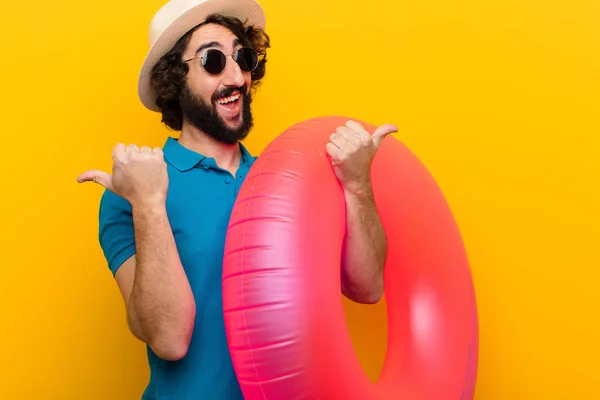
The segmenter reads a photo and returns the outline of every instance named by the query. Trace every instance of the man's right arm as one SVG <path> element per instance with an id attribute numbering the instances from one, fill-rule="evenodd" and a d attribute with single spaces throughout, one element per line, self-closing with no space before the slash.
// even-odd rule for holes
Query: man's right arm
<path id="1" fill-rule="evenodd" d="M 148 344 L 155 354 L 164 360 L 179 360 L 185 356 L 191 339 L 195 317 L 195 302 L 189 283 L 178 254 L 165 206 L 161 205 L 149 205 L 131 209 L 134 230 L 136 253 L 121 265 L 115 274 L 115 278 L 125 301 L 129 328 L 136 337 Z"/>
<path id="2" fill-rule="evenodd" d="M 159 357 L 168 360 L 178 360 L 185 356 L 191 339 L 195 318 L 195 303 L 190 286 L 180 260 L 166 210 L 166 202 L 169 184 L 167 167 L 162 149 L 118 143 L 112 151 L 113 164 L 112 175 L 100 170 L 88 170 L 77 177 L 78 182 L 94 182 L 106 188 L 100 207 L 100 243 L 111 270 L 115 276 L 126 304 L 128 324 L 133 334 L 148 345 Z"/>

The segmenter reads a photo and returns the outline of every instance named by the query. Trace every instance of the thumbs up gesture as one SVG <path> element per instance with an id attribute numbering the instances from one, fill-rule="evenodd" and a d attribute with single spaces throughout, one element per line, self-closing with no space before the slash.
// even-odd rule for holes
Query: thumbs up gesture
<path id="1" fill-rule="evenodd" d="M 399 131 L 396 126 L 389 124 L 383 125 L 377 128 L 372 136 L 358 123 L 354 121 L 348 121 L 345 125 L 337 128 L 335 133 L 331 134 L 330 140 L 326 145 L 326 151 L 330 155 L 335 174 L 345 190 L 353 192 L 362 192 L 366 190 L 370 190 L 370 167 L 376 152 L 387 135 Z"/>
<path id="2" fill-rule="evenodd" d="M 143 205 L 162 205 L 166 200 L 168 185 L 168 176 L 163 153 L 160 148 L 151 149 L 145 146 L 140 148 L 134 145 L 117 144 L 113 150 L 113 163 L 112 174 L 96 170 L 89 170 L 81 174 L 78 178 L 78 182 L 94 182 L 102 186 L 129 201 L 132 207 Z"/>

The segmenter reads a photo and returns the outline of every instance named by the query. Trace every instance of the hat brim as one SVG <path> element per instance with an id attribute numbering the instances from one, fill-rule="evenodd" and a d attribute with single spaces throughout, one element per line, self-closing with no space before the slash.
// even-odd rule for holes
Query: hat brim
<path id="1" fill-rule="evenodd" d="M 183 13 L 168 26 L 151 47 L 143 63 L 138 80 L 138 95 L 143 105 L 150 110 L 156 112 L 160 111 L 156 104 L 156 94 L 150 84 L 151 71 L 157 61 L 173 47 L 180 38 L 190 30 L 204 21 L 209 14 L 217 13 L 232 17 L 237 17 L 248 25 L 252 25 L 262 29 L 265 29 L 265 16 L 262 7 L 254 0 L 209 0 Z"/>

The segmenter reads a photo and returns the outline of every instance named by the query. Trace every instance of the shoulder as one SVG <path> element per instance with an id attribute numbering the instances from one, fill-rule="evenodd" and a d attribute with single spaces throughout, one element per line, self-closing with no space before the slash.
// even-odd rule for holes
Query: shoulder
<path id="1" fill-rule="evenodd" d="M 127 219 L 131 218 L 132 210 L 130 203 L 126 199 L 108 190 L 105 190 L 100 200 L 99 209 L 99 217 L 101 225 L 108 222 L 115 222 L 116 219 Z"/>
<path id="2" fill-rule="evenodd" d="M 128 201 L 122 197 L 114 193 L 107 189 L 106 188 L 101 197 L 100 202 L 100 209 L 106 209 L 106 210 L 114 208 L 125 208 L 132 209 Z"/>
<path id="3" fill-rule="evenodd" d="M 99 214 L 99 223 L 98 238 L 102 249 L 111 271 L 115 276 L 116 272 L 125 261 L 135 254 L 135 238 L 132 213 L 131 207 L 128 201 L 112 192 L 105 190 L 100 201 Z"/>

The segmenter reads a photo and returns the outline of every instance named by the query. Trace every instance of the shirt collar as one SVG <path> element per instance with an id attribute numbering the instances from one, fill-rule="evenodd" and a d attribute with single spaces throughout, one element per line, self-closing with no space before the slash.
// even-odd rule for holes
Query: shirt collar
<path id="1" fill-rule="evenodd" d="M 207 157 L 181 145 L 176 138 L 168 137 L 163 147 L 163 151 L 166 161 L 181 172 L 187 171 L 199 165 L 203 165 L 204 167 L 218 169 L 218 167 L 214 158 Z M 242 143 L 239 143 L 242 154 L 241 163 L 245 165 L 250 166 L 255 159 L 249 152 Z"/>

